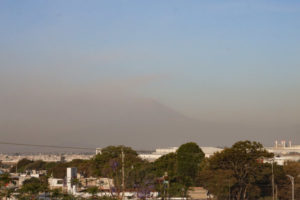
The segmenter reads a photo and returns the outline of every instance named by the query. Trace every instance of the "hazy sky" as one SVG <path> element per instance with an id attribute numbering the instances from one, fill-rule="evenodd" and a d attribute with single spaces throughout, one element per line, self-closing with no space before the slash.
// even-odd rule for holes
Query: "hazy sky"
<path id="1" fill-rule="evenodd" d="M 296 0 L 274 1 L 263 0 L 181 1 L 97 0 L 68 1 L 54 0 L 42 1 L 0 0 L 0 141 L 54 144 L 61 135 L 60 145 L 103 146 L 111 144 L 125 144 L 140 148 L 153 148 L 159 146 L 174 146 L 190 140 L 196 141 L 201 145 L 208 145 L 220 146 L 229 145 L 240 139 L 256 139 L 270 146 L 275 139 L 293 140 L 296 144 L 300 142 L 300 2 Z M 0 151 L 9 148 L 1 146 Z"/>

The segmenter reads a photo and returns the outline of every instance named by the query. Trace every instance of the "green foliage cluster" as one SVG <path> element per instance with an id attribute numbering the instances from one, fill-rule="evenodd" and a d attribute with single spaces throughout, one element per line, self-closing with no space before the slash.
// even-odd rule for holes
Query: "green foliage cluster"
<path id="1" fill-rule="evenodd" d="M 129 147 L 121 146 L 109 146 L 103 149 L 101 154 L 99 154 L 90 160 L 74 160 L 70 162 L 62 163 L 48 163 L 41 161 L 32 161 L 25 159 L 21 160 L 18 164 L 18 171 L 47 169 L 48 175 L 57 178 L 64 178 L 66 175 L 66 167 L 77 167 L 78 172 L 87 177 L 89 176 L 108 177 L 114 179 L 114 188 L 111 189 L 119 195 L 115 197 L 120 197 L 122 188 L 122 151 L 124 152 L 125 186 L 130 189 L 138 192 L 140 198 L 145 198 L 150 191 L 157 190 L 169 196 L 181 196 L 184 188 L 184 196 L 189 186 L 197 185 L 196 180 L 199 166 L 205 155 L 196 143 L 188 143 L 181 146 L 176 153 L 171 153 L 163 156 L 153 163 L 143 160 L 139 158 L 137 152 Z M 88 188 L 88 190 L 92 195 L 96 192 L 95 188 Z M 167 188 L 162 182 L 162 177 L 168 182 Z M 32 183 L 28 187 L 30 188 L 36 185 Z M 168 173 L 168 177 L 164 177 L 164 173 Z M 23 189 L 23 192 L 28 191 L 28 189 Z"/>
<path id="2" fill-rule="evenodd" d="M 69 167 L 76 167 L 78 172 L 79 173 L 87 177 L 96 175 L 95 174 L 95 166 L 93 161 L 91 160 L 87 160 L 75 159 L 70 162 L 62 163 L 57 163 L 54 165 L 48 168 L 48 175 L 50 175 L 56 178 L 62 178 L 66 177 L 66 169 Z"/>
<path id="3" fill-rule="evenodd" d="M 60 163 L 49 163 L 41 161 L 32 161 L 24 159 L 17 164 L 19 172 L 32 169 L 39 170 L 47 169 L 48 173 L 48 177 L 64 178 L 66 175 L 66 167 L 76 167 L 83 176 L 107 177 L 114 179 L 114 188 L 111 188 L 111 192 L 118 195 L 111 197 L 98 197 L 95 195 L 99 192 L 99 188 L 93 187 L 86 189 L 91 195 L 91 199 L 96 199 L 111 200 L 120 199 L 122 188 L 122 151 L 124 154 L 124 165 L 125 187 L 127 190 L 136 191 L 140 199 L 145 199 L 151 191 L 158 191 L 163 200 L 168 197 L 184 197 L 188 195 L 188 191 L 190 187 L 201 186 L 208 190 L 216 199 L 227 200 L 227 199 L 244 200 L 269 199 L 272 194 L 271 176 L 272 172 L 272 164 L 260 162 L 264 158 L 273 158 L 273 154 L 267 152 L 260 143 L 247 141 L 241 141 L 234 144 L 233 146 L 215 154 L 209 158 L 205 158 L 204 154 L 197 144 L 192 142 L 181 145 L 175 153 L 170 153 L 161 157 L 154 162 L 148 162 L 139 158 L 137 153 L 129 147 L 121 146 L 109 146 L 103 149 L 101 154 L 95 155 L 91 160 L 74 160 L 70 162 Z M 279 199 L 286 200 L 291 196 L 291 185 L 289 180 L 286 175 L 288 174 L 295 177 L 295 191 L 296 199 L 300 197 L 300 162 L 289 162 L 282 166 L 278 166 L 275 162 L 273 169 L 275 177 L 276 193 Z M 47 177 L 42 177 L 39 179 L 33 178 L 25 181 L 21 191 L 21 195 L 19 199 L 26 198 L 34 199 L 39 192 L 48 191 L 47 184 Z M 53 199 L 75 199 L 73 196 L 65 194 L 58 190 L 50 191 Z M 6 174 L 0 176 L 0 186 L 2 186 L 10 181 L 10 177 Z M 2 190 L 2 195 L 9 196 L 9 190 Z"/>
<path id="4" fill-rule="evenodd" d="M 121 146 L 109 146 L 101 150 L 101 154 L 96 155 L 93 159 L 93 162 L 95 166 L 95 174 L 99 176 L 105 177 L 109 177 L 113 179 L 115 187 L 113 189 L 120 197 L 122 188 L 122 150 L 124 154 L 124 168 L 125 184 L 126 188 L 131 188 L 136 190 L 142 187 L 145 180 L 148 179 L 145 177 L 150 175 L 147 171 L 149 164 L 148 162 L 143 160 L 139 158 L 137 152 L 133 150 L 129 147 Z M 152 182 L 154 177 L 151 177 Z"/>
<path id="5" fill-rule="evenodd" d="M 262 162 L 263 159 L 273 158 L 273 154 L 266 151 L 260 143 L 247 141 L 241 141 L 236 143 L 230 148 L 226 148 L 222 151 L 217 153 L 203 163 L 202 169 L 199 175 L 198 181 L 200 185 L 207 189 L 218 199 L 250 200 L 267 199 L 272 196 L 272 164 Z M 300 170 L 296 173 L 288 172 L 288 169 L 297 169 L 296 165 L 292 167 L 290 162 L 283 166 L 279 166 L 274 162 L 273 167 L 275 185 L 273 186 L 279 189 L 276 192 L 279 199 L 289 199 L 291 195 L 287 191 L 290 186 L 286 177 L 287 173 L 295 174 L 300 174 Z"/>
<path id="6" fill-rule="evenodd" d="M 34 161 L 33 161 L 26 159 L 21 159 L 17 164 L 17 165 L 11 168 L 10 172 L 16 172 L 16 168 L 20 174 L 28 170 L 47 170 L 48 174 L 48 176 L 52 176 L 55 178 L 64 178 L 66 175 L 66 169 L 69 167 L 76 167 L 79 173 L 80 173 L 85 176 L 91 176 L 95 175 L 95 166 L 93 161 L 91 160 L 87 160 L 75 159 L 70 162 L 45 162 L 40 160 Z"/>
<path id="7" fill-rule="evenodd" d="M 36 199 L 38 195 L 40 192 L 44 192 L 48 190 L 48 183 L 46 179 L 41 179 L 33 177 L 29 179 L 28 179 L 23 182 L 23 185 L 19 192 L 20 192 L 22 198 L 25 198 Z"/>
<path id="8" fill-rule="evenodd" d="M 4 174 L 0 174 L 0 197 L 3 197 L 8 198 L 12 196 L 10 195 L 14 192 L 14 188 L 5 187 L 8 185 L 8 184 L 13 182 L 13 181 L 10 176 L 9 173 L 2 173 Z"/>
<path id="9" fill-rule="evenodd" d="M 177 174 L 181 183 L 187 187 L 194 185 L 196 185 L 195 181 L 198 173 L 200 164 L 204 158 L 205 156 L 203 152 L 196 143 L 189 142 L 191 143 L 182 144 L 177 151 Z"/>
<path id="10" fill-rule="evenodd" d="M 168 182 L 166 187 L 163 183 L 167 183 L 161 181 L 157 188 L 162 195 L 175 196 L 186 196 L 189 187 L 198 185 L 197 180 L 198 174 L 200 169 L 200 165 L 204 159 L 204 154 L 203 152 L 196 143 L 190 142 L 180 146 L 176 153 L 170 153 L 161 157 L 153 163 L 153 167 L 156 177 L 160 177 Z M 167 177 L 163 176 L 167 173 Z"/>

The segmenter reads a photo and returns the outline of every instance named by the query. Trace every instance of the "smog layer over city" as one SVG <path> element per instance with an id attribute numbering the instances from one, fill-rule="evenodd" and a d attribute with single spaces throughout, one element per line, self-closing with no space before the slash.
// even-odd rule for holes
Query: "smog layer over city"
<path id="1" fill-rule="evenodd" d="M 131 0 L 71 0 L 63 1 L 57 0 L 31 1 L 0 0 L 0 199 L 90 199 L 113 200 L 145 199 L 178 200 L 279 200 L 300 199 L 300 2 L 293 0 L 280 1 L 254 0 L 222 0 L 218 1 L 186 0 L 145 1 Z"/>

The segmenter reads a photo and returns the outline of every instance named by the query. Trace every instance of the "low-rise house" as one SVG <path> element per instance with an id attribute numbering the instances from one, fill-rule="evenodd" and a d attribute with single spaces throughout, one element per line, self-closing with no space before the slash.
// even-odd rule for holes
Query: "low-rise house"
<path id="1" fill-rule="evenodd" d="M 20 174 L 19 177 L 17 184 L 19 188 L 20 187 L 22 186 L 24 181 L 31 178 L 36 177 L 34 178 L 39 178 L 39 175 L 36 174 L 32 175 L 24 174 Z"/>
<path id="2" fill-rule="evenodd" d="M 91 187 L 97 187 L 102 191 L 110 191 L 113 186 L 114 188 L 113 179 L 107 178 L 101 178 L 91 177 L 85 178 L 81 177 L 79 178 L 80 184 L 81 186 L 86 188 Z"/>
<path id="3" fill-rule="evenodd" d="M 211 194 L 210 196 L 208 191 L 209 190 L 207 190 L 202 187 L 191 187 L 188 192 L 188 196 L 193 200 L 205 200 L 210 199 L 212 198 Z"/>
<path id="4" fill-rule="evenodd" d="M 49 189 L 53 190 L 54 189 L 63 189 L 65 185 L 65 183 L 64 179 L 62 179 L 50 177 L 48 180 L 49 188 Z"/>
<path id="5" fill-rule="evenodd" d="M 26 170 L 26 172 L 25 173 L 17 174 L 18 180 L 17 184 L 20 188 L 22 186 L 24 181 L 26 180 L 34 177 L 35 178 L 41 178 L 39 177 L 43 176 L 47 174 L 47 171 L 45 170 L 35 171 L 37 170 Z"/>

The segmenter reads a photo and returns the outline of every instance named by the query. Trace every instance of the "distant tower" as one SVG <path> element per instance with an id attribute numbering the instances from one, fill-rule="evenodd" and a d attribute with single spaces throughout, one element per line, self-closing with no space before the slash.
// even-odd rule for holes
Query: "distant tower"
<path id="1" fill-rule="evenodd" d="M 289 141 L 289 147 L 292 147 L 292 143 L 293 142 Z"/>
<path id="2" fill-rule="evenodd" d="M 66 162 L 65 156 L 62 154 L 60 156 L 60 162 L 62 162 L 62 163 Z"/>
<path id="3" fill-rule="evenodd" d="M 278 148 L 278 141 L 276 139 L 275 144 L 275 148 Z"/>
<path id="4" fill-rule="evenodd" d="M 72 168 L 67 168 L 67 185 L 68 193 L 72 193 L 70 194 L 74 193 L 73 187 L 74 183 L 73 185 L 73 180 L 76 179 L 77 175 L 77 168 L 71 167 Z"/>
<path id="5" fill-rule="evenodd" d="M 96 148 L 96 155 L 99 154 L 103 153 L 102 152 L 102 149 L 100 148 Z"/>

